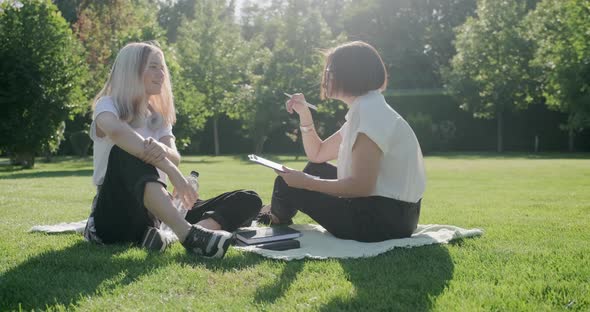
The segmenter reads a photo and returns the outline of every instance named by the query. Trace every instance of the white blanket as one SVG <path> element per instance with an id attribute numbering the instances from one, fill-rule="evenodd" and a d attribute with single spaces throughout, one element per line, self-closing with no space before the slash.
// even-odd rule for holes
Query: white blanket
<path id="1" fill-rule="evenodd" d="M 50 234 L 65 233 L 83 233 L 87 222 L 87 220 L 82 220 L 82 221 L 67 223 L 62 223 L 51 225 L 37 225 L 30 228 L 28 232 L 42 232 Z"/>
<path id="2" fill-rule="evenodd" d="M 302 232 L 303 236 L 299 238 L 301 248 L 282 251 L 276 251 L 257 248 L 252 246 L 236 247 L 235 248 L 242 250 L 256 253 L 269 258 L 284 260 L 290 260 L 307 258 L 316 259 L 339 258 L 355 258 L 372 257 L 396 248 L 403 247 L 408 248 L 434 244 L 447 243 L 455 239 L 479 236 L 483 234 L 482 229 L 465 229 L 449 225 L 438 225 L 434 224 L 424 225 L 418 225 L 416 230 L 410 238 L 395 239 L 374 243 L 365 243 L 352 240 L 347 240 L 336 238 L 319 225 L 307 224 L 297 224 L 290 227 Z"/>
<path id="3" fill-rule="evenodd" d="M 416 230 L 410 238 L 395 239 L 374 243 L 365 243 L 352 240 L 347 240 L 336 238 L 319 225 L 307 224 L 296 224 L 291 227 L 302 232 L 303 236 L 299 238 L 301 248 L 282 251 L 276 251 L 258 248 L 251 246 L 235 246 L 236 249 L 256 253 L 268 258 L 284 260 L 290 260 L 307 258 L 316 259 L 339 258 L 355 258 L 372 257 L 396 248 L 404 247 L 408 248 L 434 244 L 444 244 L 456 239 L 483 235 L 483 229 L 465 229 L 450 225 L 438 225 L 434 224 L 418 225 Z M 86 224 L 86 219 L 78 222 L 34 226 L 28 231 L 32 232 L 59 233 L 82 233 Z"/>

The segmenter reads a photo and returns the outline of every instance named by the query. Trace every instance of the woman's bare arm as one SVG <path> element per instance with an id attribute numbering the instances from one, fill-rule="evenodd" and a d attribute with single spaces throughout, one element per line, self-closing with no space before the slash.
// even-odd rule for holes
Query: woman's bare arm
<path id="1" fill-rule="evenodd" d="M 351 176 L 343 179 L 324 179 L 314 178 L 300 171 L 292 170 L 286 170 L 286 173 L 276 172 L 284 178 L 286 183 L 290 186 L 300 188 L 326 193 L 344 197 L 361 197 L 370 196 L 374 189 L 376 184 L 379 171 L 379 166 L 382 156 L 382 152 L 377 145 L 363 133 L 359 133 L 352 150 L 352 169 Z"/>

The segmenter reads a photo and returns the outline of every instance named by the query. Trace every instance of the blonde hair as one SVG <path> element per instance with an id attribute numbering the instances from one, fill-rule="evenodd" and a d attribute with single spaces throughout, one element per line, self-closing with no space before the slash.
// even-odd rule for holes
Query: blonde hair
<path id="1" fill-rule="evenodd" d="M 139 115 L 146 107 L 142 107 L 149 99 L 154 111 L 162 115 L 163 119 L 164 125 L 173 125 L 176 120 L 176 116 L 169 73 L 162 50 L 153 44 L 145 43 L 130 43 L 121 49 L 116 58 L 107 81 L 102 89 L 93 100 L 92 107 L 94 109 L 98 100 L 104 96 L 111 96 L 115 106 L 119 114 L 119 119 L 129 122 Z M 150 96 L 146 94 L 143 77 L 150 55 L 158 52 L 162 57 L 165 75 L 162 87 L 162 93 Z"/>

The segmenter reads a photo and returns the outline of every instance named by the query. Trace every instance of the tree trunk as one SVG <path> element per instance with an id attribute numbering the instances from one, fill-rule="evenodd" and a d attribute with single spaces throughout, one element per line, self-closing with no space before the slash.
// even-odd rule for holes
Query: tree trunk
<path id="1" fill-rule="evenodd" d="M 503 112 L 497 112 L 496 116 L 497 122 L 497 152 L 502 153 L 503 151 Z"/>
<path id="2" fill-rule="evenodd" d="M 571 127 L 568 131 L 568 151 L 570 152 L 574 152 L 574 143 L 575 133 L 573 129 Z"/>
<path id="3" fill-rule="evenodd" d="M 214 148 L 215 154 L 216 156 L 220 155 L 219 137 L 218 130 L 218 115 L 215 115 L 213 119 L 213 126 L 214 144 Z"/>
<path id="4" fill-rule="evenodd" d="M 51 152 L 47 151 L 46 151 L 44 156 L 45 158 L 45 162 L 47 163 L 51 163 L 53 159 L 53 157 L 51 156 L 53 156 Z"/>
<path id="5" fill-rule="evenodd" d="M 267 136 L 261 136 L 255 140 L 255 154 L 259 155 L 262 154 L 264 145 L 267 139 Z"/>
<path id="6" fill-rule="evenodd" d="M 34 167 L 35 162 L 35 158 L 34 153 L 30 152 L 17 152 L 19 153 L 15 153 L 15 159 L 14 164 L 17 165 L 21 165 L 24 167 L 22 168 L 30 169 Z"/>

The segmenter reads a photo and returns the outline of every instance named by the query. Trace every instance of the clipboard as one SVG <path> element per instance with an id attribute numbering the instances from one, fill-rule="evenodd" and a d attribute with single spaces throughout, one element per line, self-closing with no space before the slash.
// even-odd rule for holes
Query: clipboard
<path id="1" fill-rule="evenodd" d="M 251 155 L 248 155 L 249 160 L 272 169 L 282 172 L 285 172 L 282 167 L 284 166 L 280 164 L 261 157 L 253 154 L 249 154 Z"/>

